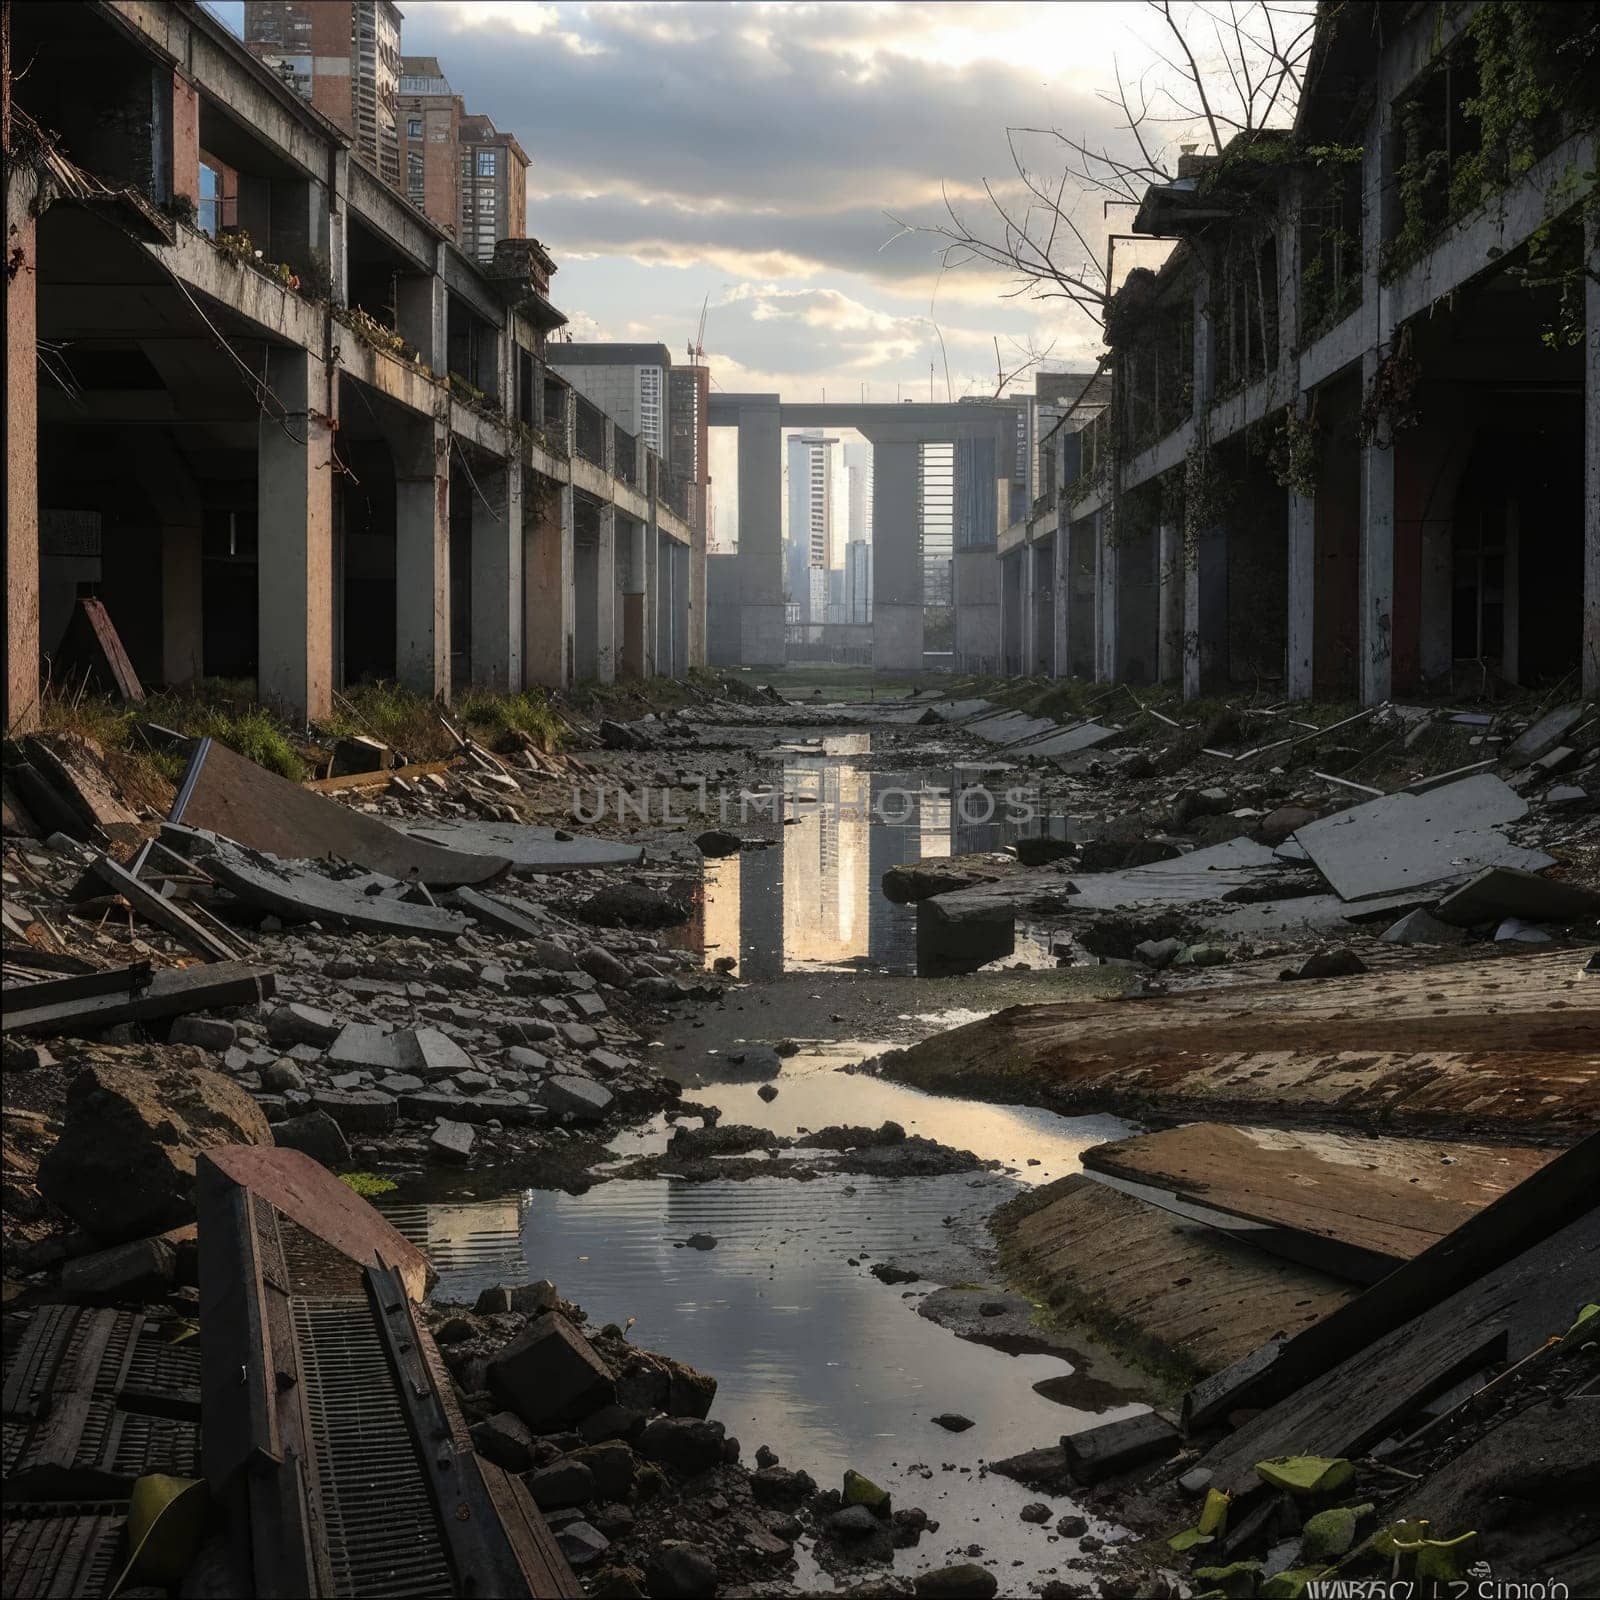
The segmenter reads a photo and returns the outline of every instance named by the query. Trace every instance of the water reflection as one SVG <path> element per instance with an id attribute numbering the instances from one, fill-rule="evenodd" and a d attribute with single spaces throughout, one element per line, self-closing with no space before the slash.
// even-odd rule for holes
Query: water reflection
<path id="1" fill-rule="evenodd" d="M 995 850 L 1018 837 L 1041 831 L 1035 794 L 1018 770 L 983 764 L 892 772 L 873 771 L 862 761 L 870 752 L 870 733 L 856 733 L 779 747 L 783 767 L 770 793 L 753 795 L 726 819 L 734 828 L 758 820 L 785 821 L 765 830 L 777 836 L 763 847 L 704 862 L 701 902 L 681 941 L 712 959 L 732 956 L 745 980 L 768 980 L 787 972 L 864 967 L 903 972 L 918 970 L 916 906 L 892 904 L 881 892 L 882 877 L 893 867 L 913 861 Z"/>

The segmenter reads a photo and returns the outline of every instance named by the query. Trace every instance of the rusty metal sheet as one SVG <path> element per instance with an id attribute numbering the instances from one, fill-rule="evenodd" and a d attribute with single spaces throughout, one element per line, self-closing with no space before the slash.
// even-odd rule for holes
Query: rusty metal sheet
<path id="1" fill-rule="evenodd" d="M 399 1273 L 412 1300 L 420 1300 L 437 1277 L 423 1251 L 402 1236 L 380 1214 L 313 1158 L 299 1151 L 268 1146 L 242 1145 L 210 1149 L 202 1159 L 226 1178 L 259 1196 L 303 1229 L 313 1233 L 363 1265 L 370 1265 L 378 1255 Z"/>
<path id="2" fill-rule="evenodd" d="M 435 889 L 487 882 L 502 875 L 511 865 L 505 856 L 463 852 L 406 835 L 377 818 L 356 811 L 269 772 L 209 737 L 198 742 L 168 818 L 171 822 L 210 831 L 247 847 L 289 861 L 333 856 L 401 880 L 420 881 Z"/>

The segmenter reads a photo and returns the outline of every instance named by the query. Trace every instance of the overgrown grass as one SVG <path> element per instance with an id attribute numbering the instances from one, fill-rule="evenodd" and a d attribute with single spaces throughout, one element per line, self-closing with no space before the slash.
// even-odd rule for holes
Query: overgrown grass
<path id="1" fill-rule="evenodd" d="M 394 1191 L 399 1187 L 395 1181 L 370 1172 L 356 1171 L 338 1175 L 341 1181 L 358 1195 L 368 1199 Z"/>
<path id="2" fill-rule="evenodd" d="M 488 744 L 507 733 L 520 733 L 532 738 L 540 749 L 549 752 L 558 749 L 566 734 L 566 727 L 543 690 L 529 689 L 513 694 L 499 694 L 472 688 L 456 704 L 456 715 L 469 731 Z"/>

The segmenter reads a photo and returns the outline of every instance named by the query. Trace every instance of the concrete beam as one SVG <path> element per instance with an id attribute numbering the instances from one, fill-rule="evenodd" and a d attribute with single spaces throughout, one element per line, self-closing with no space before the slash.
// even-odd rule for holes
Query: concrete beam
<path id="1" fill-rule="evenodd" d="M 440 246 L 445 237 L 438 227 L 385 184 L 361 162 L 351 163 L 349 174 L 349 204 L 353 215 L 392 248 L 407 259 L 417 272 L 436 273 Z"/>
<path id="2" fill-rule="evenodd" d="M 267 382 L 287 411 L 277 423 L 262 423 L 258 456 L 258 696 L 298 723 L 328 716 L 333 703 L 333 429 L 336 424 L 336 388 L 324 363 L 304 349 L 273 349 L 268 353 Z"/>

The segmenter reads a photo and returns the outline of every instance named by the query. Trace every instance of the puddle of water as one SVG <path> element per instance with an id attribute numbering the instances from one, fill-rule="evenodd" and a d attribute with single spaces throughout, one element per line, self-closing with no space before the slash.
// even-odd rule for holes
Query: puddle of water
<path id="1" fill-rule="evenodd" d="M 763 1442 L 828 1486 L 851 1466 L 888 1488 L 900 1505 L 920 1505 L 942 1525 L 918 1549 L 897 1553 L 896 1570 L 914 1572 L 961 1559 L 968 1543 L 978 1543 L 1011 1592 L 1052 1572 L 1074 1545 L 1018 1517 L 1023 1504 L 1048 1497 L 980 1469 L 985 1460 L 1052 1443 L 1061 1433 L 1143 1408 L 1129 1401 L 1096 1411 L 1072 1403 L 1113 1401 L 1090 1385 L 1072 1385 L 1072 1364 L 1055 1355 L 1012 1355 L 956 1338 L 912 1309 L 926 1285 L 890 1288 L 870 1276 L 870 1266 L 946 1235 L 948 1218 L 973 1223 L 993 1202 L 996 1180 L 954 1176 L 912 1182 L 835 1176 L 804 1184 L 779 1179 L 693 1185 L 660 1180 L 608 1183 L 580 1197 L 536 1190 L 498 1201 L 386 1209 L 399 1228 L 427 1249 L 441 1275 L 440 1295 L 469 1301 L 487 1284 L 549 1276 L 597 1322 L 636 1320 L 630 1337 L 718 1376 L 713 1415 L 741 1440 L 746 1458 Z M 945 1410 L 961 1412 L 976 1424 L 961 1434 L 948 1433 L 930 1420 Z M 697 1232 L 718 1240 L 710 1251 L 682 1247 Z M 1053 1503 L 1059 1516 L 1075 1507 L 1062 1497 Z"/>
<path id="2" fill-rule="evenodd" d="M 879 887 L 886 871 L 907 861 L 996 850 L 1026 834 L 1067 835 L 1068 819 L 1037 816 L 1037 798 L 1021 773 L 1009 784 L 985 781 L 987 768 L 962 764 L 902 771 L 870 770 L 871 733 L 825 736 L 815 747 L 785 744 L 773 750 L 778 769 L 766 794 L 751 793 L 743 814 L 735 803 L 725 823 L 742 832 L 764 831 L 777 839 L 771 846 L 706 860 L 691 922 L 671 937 L 673 943 L 713 959 L 732 955 L 742 978 L 757 982 L 804 970 L 879 970 L 909 974 L 919 968 L 917 906 L 890 903 Z M 986 953 L 1003 964 L 1054 965 L 1049 929 L 1020 928 Z"/>

